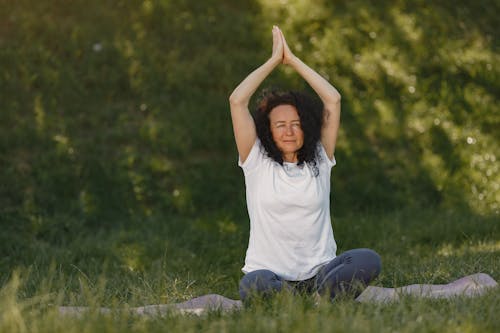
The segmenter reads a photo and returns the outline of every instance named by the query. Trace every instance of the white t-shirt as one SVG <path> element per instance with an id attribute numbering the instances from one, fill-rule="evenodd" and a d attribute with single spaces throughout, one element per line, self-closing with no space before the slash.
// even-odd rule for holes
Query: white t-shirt
<path id="1" fill-rule="evenodd" d="M 260 269 L 268 269 L 287 281 L 299 281 L 313 277 L 323 265 L 336 257 L 336 245 L 331 224 L 330 211 L 330 172 L 336 162 L 329 159 L 322 145 L 319 144 L 320 156 L 317 166 L 320 174 L 315 178 L 312 168 L 306 163 L 299 167 L 296 163 L 284 162 L 283 166 L 268 157 L 258 138 L 244 163 L 239 162 L 239 166 L 243 169 L 245 177 L 247 207 L 250 220 L 250 237 L 244 266 L 241 270 L 245 273 Z"/>

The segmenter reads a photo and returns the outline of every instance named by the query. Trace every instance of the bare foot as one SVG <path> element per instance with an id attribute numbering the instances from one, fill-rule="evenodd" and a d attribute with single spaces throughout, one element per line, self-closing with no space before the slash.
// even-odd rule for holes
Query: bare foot
<path id="1" fill-rule="evenodd" d="M 368 286 L 356 299 L 356 301 L 363 302 L 375 302 L 379 303 L 395 301 L 399 300 L 399 296 L 395 288 L 387 288 L 372 286 Z"/>
<path id="2" fill-rule="evenodd" d="M 490 275 L 483 273 L 477 273 L 459 279 L 448 284 L 416 284 L 395 288 L 387 288 L 368 286 L 356 300 L 360 302 L 384 302 L 397 301 L 400 297 L 405 295 L 428 298 L 449 298 L 459 296 L 480 296 L 490 289 L 498 286 L 498 284 Z"/>

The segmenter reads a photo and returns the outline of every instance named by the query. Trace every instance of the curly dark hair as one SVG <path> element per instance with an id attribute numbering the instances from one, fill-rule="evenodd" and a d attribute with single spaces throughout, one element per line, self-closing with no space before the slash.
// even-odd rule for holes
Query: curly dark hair
<path id="1" fill-rule="evenodd" d="M 267 89 L 262 91 L 258 100 L 256 109 L 254 113 L 254 118 L 257 134 L 268 156 L 283 166 L 283 158 L 282 153 L 276 145 L 272 136 L 269 117 L 270 112 L 276 107 L 280 105 L 289 105 L 294 106 L 297 110 L 304 136 L 304 141 L 303 145 L 297 153 L 298 165 L 309 164 L 315 176 L 319 174 L 317 163 L 320 157 L 318 147 L 318 143 L 321 137 L 321 130 L 323 123 L 323 104 L 318 99 L 314 99 L 306 93 L 294 91 L 284 91 L 276 89 Z"/>

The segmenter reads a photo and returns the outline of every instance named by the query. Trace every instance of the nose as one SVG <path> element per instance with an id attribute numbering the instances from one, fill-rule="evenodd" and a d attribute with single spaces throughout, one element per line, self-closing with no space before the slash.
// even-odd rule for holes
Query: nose
<path id="1" fill-rule="evenodd" d="M 287 125 L 286 128 L 286 135 L 293 135 L 293 125 Z"/>

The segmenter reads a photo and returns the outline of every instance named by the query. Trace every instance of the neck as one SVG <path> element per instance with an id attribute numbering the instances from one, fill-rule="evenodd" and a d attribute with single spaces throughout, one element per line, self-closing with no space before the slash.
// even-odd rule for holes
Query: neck
<path id="1" fill-rule="evenodd" d="M 285 162 L 294 163 L 298 162 L 297 154 L 296 152 L 294 153 L 283 154 L 283 161 Z"/>

